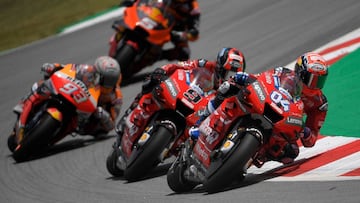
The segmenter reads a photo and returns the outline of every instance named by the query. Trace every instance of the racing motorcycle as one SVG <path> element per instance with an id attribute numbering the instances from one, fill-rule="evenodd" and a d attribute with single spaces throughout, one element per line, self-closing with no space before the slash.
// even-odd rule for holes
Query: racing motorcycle
<path id="1" fill-rule="evenodd" d="M 144 0 L 138 0 L 131 6 L 125 9 L 122 19 L 115 21 L 112 27 L 116 32 L 111 37 L 109 42 L 110 46 L 108 55 L 114 58 L 119 62 L 124 82 L 145 67 L 151 65 L 160 59 L 163 46 L 171 40 L 171 31 L 175 24 L 174 11 L 168 7 L 172 1 Z"/>
<path id="2" fill-rule="evenodd" d="M 100 93 L 100 88 L 96 86 L 87 86 L 75 77 L 76 71 L 70 64 L 52 74 L 50 78 L 44 81 L 41 87 L 41 92 L 50 94 L 49 98 L 33 106 L 29 113 L 27 121 L 24 128 L 19 128 L 19 118 L 23 111 L 14 109 L 14 113 L 18 116 L 14 128 L 16 133 L 8 137 L 8 148 L 13 154 L 13 158 L 18 162 L 25 161 L 31 156 L 37 153 L 42 152 L 48 147 L 53 145 L 62 139 L 67 135 L 75 131 L 80 121 L 88 118 L 97 108 L 97 103 Z"/>
<path id="3" fill-rule="evenodd" d="M 272 71 L 268 71 L 258 75 L 250 80 L 249 85 L 240 87 L 236 95 L 226 98 L 220 106 L 207 118 L 203 121 L 199 127 L 200 135 L 195 144 L 191 144 L 191 139 L 185 141 L 180 153 L 169 169 L 167 175 L 167 183 L 172 190 L 179 193 L 189 191 L 201 183 L 205 190 L 209 193 L 217 192 L 229 186 L 234 180 L 241 181 L 245 176 L 247 170 L 252 164 L 259 168 L 267 161 L 272 160 L 279 161 L 274 158 L 281 156 L 285 147 L 289 143 L 296 142 L 302 129 L 303 120 L 303 102 L 292 91 L 296 85 L 293 80 L 281 78 Z"/>
<path id="4" fill-rule="evenodd" d="M 123 176 L 129 181 L 134 181 L 145 176 L 148 172 L 166 159 L 178 153 L 180 145 L 189 137 L 187 127 L 194 125 L 202 115 L 209 100 L 214 94 L 213 87 L 214 79 L 211 72 L 204 68 L 195 68 L 191 70 L 179 69 L 165 79 L 149 93 L 145 94 L 140 98 L 138 106 L 126 117 L 124 132 L 119 140 L 115 142 L 111 151 L 107 158 L 107 170 L 114 176 Z"/>

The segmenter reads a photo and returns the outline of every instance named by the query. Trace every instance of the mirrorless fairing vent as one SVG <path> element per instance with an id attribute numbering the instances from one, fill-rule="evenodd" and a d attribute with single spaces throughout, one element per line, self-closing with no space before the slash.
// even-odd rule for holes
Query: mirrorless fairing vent
<path id="1" fill-rule="evenodd" d="M 278 122 L 284 118 L 283 116 L 276 111 L 267 103 L 265 103 L 265 106 L 263 115 L 270 121 L 274 124 Z"/>

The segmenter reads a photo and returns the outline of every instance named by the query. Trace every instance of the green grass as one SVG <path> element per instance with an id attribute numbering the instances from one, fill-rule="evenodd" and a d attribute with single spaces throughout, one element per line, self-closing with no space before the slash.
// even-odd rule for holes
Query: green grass
<path id="1" fill-rule="evenodd" d="M 0 0 L 0 52 L 6 50 L 10 49 L 56 34 L 63 28 L 87 17 L 119 5 L 120 1 L 112 0 L 32 0 Z"/>

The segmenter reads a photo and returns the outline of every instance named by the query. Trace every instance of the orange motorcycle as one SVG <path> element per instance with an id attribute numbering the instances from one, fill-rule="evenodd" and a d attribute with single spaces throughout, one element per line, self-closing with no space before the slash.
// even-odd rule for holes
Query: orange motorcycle
<path id="1" fill-rule="evenodd" d="M 122 19 L 115 21 L 111 27 L 117 31 L 110 37 L 110 47 L 108 55 L 116 59 L 120 65 L 124 83 L 135 74 L 145 67 L 151 65 L 160 59 L 163 46 L 171 40 L 171 31 L 175 24 L 174 11 L 169 7 L 171 2 L 171 1 L 138 0 L 132 6 L 125 8 Z"/>
<path id="2" fill-rule="evenodd" d="M 230 185 L 235 180 L 241 180 L 244 176 L 248 167 L 252 164 L 260 168 L 266 162 L 282 155 L 284 148 L 287 144 L 296 142 L 302 129 L 303 121 L 303 104 L 299 97 L 301 88 L 295 91 L 299 86 L 295 79 L 291 80 L 292 77 L 287 78 L 276 74 L 276 70 L 280 71 L 284 69 L 280 68 L 270 71 L 265 72 L 253 78 L 249 85 L 245 87 L 239 87 L 238 94 L 225 99 L 221 105 L 206 119 L 202 123 L 199 127 L 200 135 L 195 145 L 191 144 L 191 140 L 186 141 L 181 151 L 181 153 L 173 163 L 167 174 L 167 181 L 170 188 L 176 192 L 184 192 L 189 191 L 199 184 L 203 184 L 205 190 L 210 193 L 219 191 Z"/>
<path id="3" fill-rule="evenodd" d="M 14 110 L 14 113 L 17 114 L 17 120 L 14 127 L 16 133 L 8 137 L 8 148 L 13 154 L 13 158 L 18 162 L 25 161 L 33 155 L 37 153 L 42 152 L 48 147 L 53 145 L 62 139 L 67 135 L 75 131 L 78 126 L 79 121 L 90 116 L 96 110 L 98 100 L 100 93 L 100 86 L 93 86 L 89 87 L 75 77 L 76 71 L 70 63 L 62 69 L 52 74 L 50 78 L 44 81 L 41 85 L 42 91 L 50 94 L 49 98 L 34 105 L 29 114 L 24 128 L 19 128 L 19 124 L 18 119 L 23 112 Z"/>

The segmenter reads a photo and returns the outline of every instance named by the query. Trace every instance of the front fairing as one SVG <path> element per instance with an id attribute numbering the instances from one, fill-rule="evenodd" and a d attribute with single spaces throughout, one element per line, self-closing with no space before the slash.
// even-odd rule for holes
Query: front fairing
<path id="1" fill-rule="evenodd" d="M 167 79 L 163 83 L 159 84 L 162 90 L 159 96 L 154 97 L 160 102 L 163 103 L 163 108 L 173 109 L 176 110 L 186 117 L 192 117 L 192 121 L 198 119 L 201 113 L 205 108 L 209 100 L 214 96 L 213 85 L 213 74 L 205 68 L 194 68 L 196 69 L 188 70 L 178 69 Z M 155 92 L 152 94 L 157 95 L 157 93 Z"/>
<path id="2" fill-rule="evenodd" d="M 76 108 L 78 112 L 90 114 L 96 110 L 99 96 L 100 96 L 100 87 L 96 86 L 88 87 L 81 81 L 75 78 L 76 72 L 75 68 L 70 65 L 68 65 L 61 70 L 54 73 L 47 82 L 54 95 L 60 95 L 64 98 L 69 102 L 73 104 Z"/>

